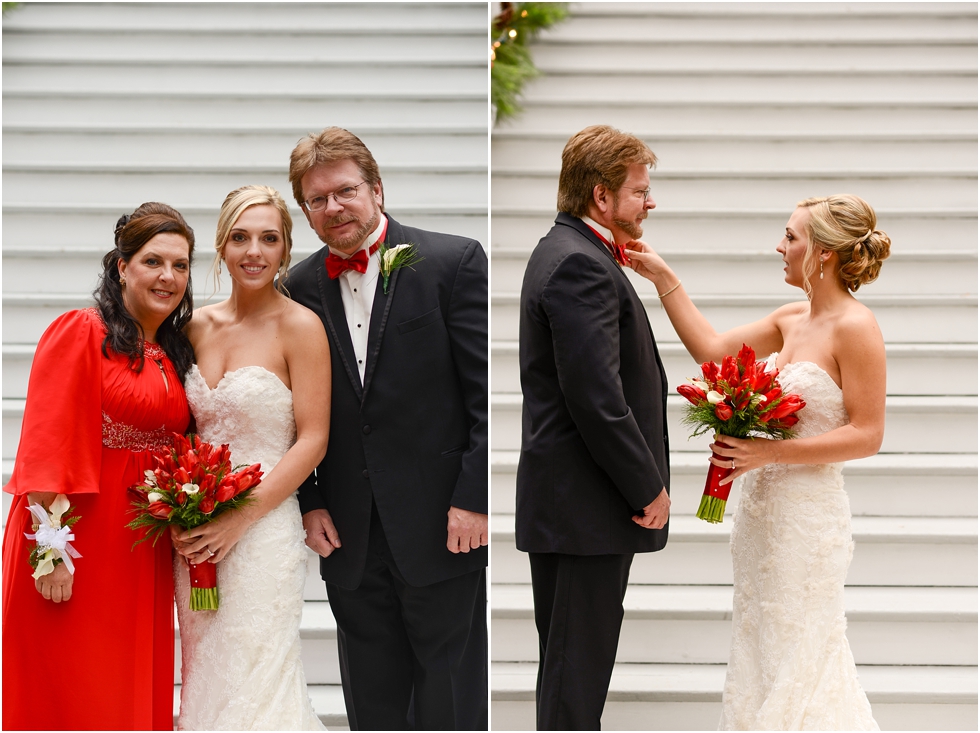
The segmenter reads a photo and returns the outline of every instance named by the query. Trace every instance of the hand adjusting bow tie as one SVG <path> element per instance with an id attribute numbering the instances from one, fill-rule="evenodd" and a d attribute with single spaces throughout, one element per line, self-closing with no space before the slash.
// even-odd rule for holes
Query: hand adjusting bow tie
<path id="1" fill-rule="evenodd" d="M 326 270 L 328 275 L 331 279 L 335 279 L 348 270 L 353 270 L 362 273 L 366 272 L 369 257 L 375 253 L 379 248 L 379 244 L 375 243 L 370 248 L 369 252 L 365 252 L 362 248 L 348 258 L 344 258 L 332 252 L 326 257 L 325 262 Z"/>
<path id="2" fill-rule="evenodd" d="M 622 267 L 629 267 L 629 260 L 625 252 L 625 246 L 614 242 L 611 242 L 599 232 L 595 229 L 587 224 L 587 225 L 606 246 L 610 251 L 616 262 Z"/>

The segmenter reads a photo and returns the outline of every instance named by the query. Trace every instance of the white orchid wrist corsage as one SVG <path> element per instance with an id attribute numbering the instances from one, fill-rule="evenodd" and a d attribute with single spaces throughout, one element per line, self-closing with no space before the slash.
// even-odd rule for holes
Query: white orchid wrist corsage
<path id="1" fill-rule="evenodd" d="M 52 572 L 57 565 L 64 562 L 70 573 L 75 573 L 72 558 L 82 557 L 69 543 L 76 538 L 71 529 L 81 517 L 71 515 L 73 509 L 65 495 L 59 494 L 52 503 L 49 510 L 38 504 L 29 504 L 28 508 L 34 519 L 33 525 L 34 533 L 25 533 L 26 538 L 37 542 L 30 552 L 29 561 L 34 571 L 33 578 L 37 579 Z"/>
<path id="2" fill-rule="evenodd" d="M 388 293 L 390 277 L 394 271 L 406 267 L 413 269 L 414 265 L 425 259 L 419 255 L 417 245 L 413 243 L 407 243 L 390 246 L 381 243 L 378 250 L 379 258 L 380 272 L 383 278 L 383 284 L 384 294 Z"/>

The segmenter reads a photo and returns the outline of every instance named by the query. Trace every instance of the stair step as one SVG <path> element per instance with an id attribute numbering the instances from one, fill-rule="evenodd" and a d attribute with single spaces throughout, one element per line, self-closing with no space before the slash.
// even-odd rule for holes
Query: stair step
<path id="1" fill-rule="evenodd" d="M 677 171 L 703 170 L 713 172 L 719 169 L 783 173 L 795 170 L 834 172 L 837 161 L 848 160 L 851 166 L 862 169 L 903 173 L 913 168 L 924 171 L 939 170 L 976 170 L 977 142 L 975 134 L 853 135 L 806 135 L 698 133 L 680 134 L 634 130 L 654 151 L 659 158 L 655 175 Z M 569 135 L 562 132 L 523 133 L 503 131 L 493 136 L 492 155 L 494 168 L 505 170 L 529 169 L 533 170 L 548 169 L 560 156 Z"/>
<path id="2" fill-rule="evenodd" d="M 755 173 L 739 170 L 653 172 L 650 184 L 660 210 L 697 208 L 707 202 L 718 208 L 752 207 L 763 201 L 783 204 L 789 214 L 797 202 L 822 191 L 856 191 L 874 206 L 932 208 L 974 207 L 977 201 L 977 173 L 954 171 L 878 171 L 842 168 L 831 171 L 781 171 Z M 530 207 L 553 208 L 557 188 L 559 160 L 546 169 L 502 169 L 494 164 L 491 186 L 491 196 L 495 208 Z"/>
<path id="3" fill-rule="evenodd" d="M 78 170 L 110 168 L 122 171 L 164 169 L 180 166 L 191 170 L 227 167 L 229 160 L 236 160 L 241 165 L 280 169 L 287 167 L 289 152 L 298 140 L 310 131 L 304 128 L 264 129 L 255 130 L 230 128 L 155 130 L 118 128 L 87 131 L 25 127 L 14 130 L 4 126 L 4 164 L 12 169 L 27 170 L 64 166 L 67 170 Z M 475 127 L 446 130 L 403 129 L 391 128 L 385 131 L 355 131 L 385 168 L 428 168 L 434 165 L 462 167 L 487 170 L 486 130 Z M 53 149 L 59 145 L 64 146 L 64 153 L 58 156 Z"/>
<path id="4" fill-rule="evenodd" d="M 245 62 L 237 61 L 187 62 L 171 59 L 165 62 L 149 61 L 139 64 L 129 60 L 100 62 L 77 59 L 47 63 L 10 61 L 4 59 L 3 92 L 94 93 L 110 92 L 121 87 L 157 89 L 164 94 L 219 91 L 223 93 L 308 93 L 322 84 L 324 75 L 331 77 L 330 90 L 332 94 L 353 94 L 369 88 L 373 94 L 423 95 L 437 91 L 441 95 L 472 95 L 481 90 L 486 95 L 488 77 L 484 60 L 447 64 L 443 62 L 422 64 L 409 59 L 382 64 L 358 64 L 358 74 L 343 73 L 351 68 L 349 63 L 311 63 L 307 61 L 294 61 L 269 64 L 252 60 Z M 950 85 L 950 92 L 954 93 L 955 85 Z"/>
<path id="5" fill-rule="evenodd" d="M 887 453 L 966 453 L 975 451 L 977 443 L 977 413 L 978 401 L 976 396 L 891 396 L 886 399 L 886 426 L 881 451 Z M 522 394 L 491 394 L 491 418 L 494 428 L 491 444 L 492 450 L 515 450 L 520 448 L 522 409 Z M 671 449 L 680 452 L 703 451 L 705 456 L 712 439 L 711 433 L 687 440 L 692 431 L 681 423 L 687 403 L 682 396 L 668 392 L 667 404 L 668 434 L 671 438 Z"/>
<path id="6" fill-rule="evenodd" d="M 881 517 L 857 516 L 851 521 L 855 552 L 847 579 L 848 586 L 954 586 L 977 587 L 977 519 L 972 517 Z M 730 585 L 732 581 L 730 550 L 731 517 L 719 525 L 711 525 L 691 515 L 673 515 L 670 522 L 670 538 L 665 549 L 659 552 L 637 554 L 632 567 L 631 579 L 634 584 L 711 585 Z M 513 515 L 492 514 L 491 522 L 492 583 L 530 583 L 530 573 L 526 554 L 515 548 Z"/>
<path id="7" fill-rule="evenodd" d="M 9 28 L 82 33 L 93 31 L 157 31 L 167 36 L 192 32 L 220 33 L 234 36 L 244 33 L 286 32 L 291 35 L 345 33 L 387 36 L 430 32 L 438 34 L 474 34 L 479 27 L 485 40 L 486 9 L 478 4 L 457 2 L 435 5 L 406 5 L 399 3 L 378 3 L 373 13 L 366 13 L 355 3 L 312 5 L 297 3 L 264 2 L 250 3 L 232 13 L 220 2 L 195 3 L 192 11 L 175 12 L 174 6 L 138 3 L 96 4 L 89 8 L 70 3 L 44 3 L 5 19 L 5 33 Z M 188 30 L 188 17 L 193 17 L 193 27 Z"/>
<path id="8" fill-rule="evenodd" d="M 718 293 L 719 287 L 738 295 L 777 294 L 789 299 L 797 298 L 801 290 L 785 283 L 784 262 L 774 248 L 719 252 L 708 249 L 681 249 L 666 243 L 655 248 L 683 282 L 688 293 Z M 913 250 L 903 249 L 892 254 L 882 268 L 879 278 L 866 287 L 877 295 L 904 295 L 911 292 L 921 293 L 975 295 L 977 291 L 977 253 L 963 250 Z M 522 248 L 494 248 L 491 266 L 493 286 L 501 290 L 520 290 L 530 251 Z M 629 270 L 628 275 L 637 292 L 646 295 L 656 295 L 654 284 Z M 652 241 L 659 241 L 654 230 Z"/>
<path id="9" fill-rule="evenodd" d="M 977 323 L 977 296 L 909 294 L 905 297 L 859 293 L 858 298 L 873 310 L 886 343 L 976 343 Z M 764 317 L 780 306 L 800 298 L 759 295 L 696 295 L 692 299 L 707 320 L 720 332 Z M 491 338 L 496 341 L 518 340 L 520 296 L 518 292 L 491 292 Z M 641 295 L 654 333 L 660 341 L 679 341 L 656 295 Z M 10 340 L 24 340 L 17 335 Z M 5 294 L 4 308 L 8 308 Z"/>
<path id="10" fill-rule="evenodd" d="M 973 344 L 898 344 L 890 343 L 885 345 L 887 358 L 887 392 L 891 395 L 976 395 L 978 390 L 977 375 L 977 346 Z M 520 381 L 518 341 L 493 341 L 491 345 L 491 388 L 494 393 L 516 393 L 521 391 Z M 667 374 L 668 384 L 674 387 L 683 383 L 689 377 L 698 373 L 699 367 L 680 343 L 658 340 L 658 349 Z M 4 387 L 9 397 L 21 396 L 12 389 Z M 4 380 L 11 378 L 5 370 Z M 12 353 L 9 358 L 18 358 Z M 3 358 L 8 358 L 6 350 Z"/>
<path id="11" fill-rule="evenodd" d="M 45 213 L 43 205 L 35 204 L 3 207 L 4 236 L 7 246 L 16 249 L 57 250 L 61 248 L 82 248 L 86 250 L 106 252 L 112 245 L 111 233 L 115 222 L 121 214 L 133 209 L 133 202 L 120 199 L 118 203 L 104 202 L 88 206 L 67 206 Z M 385 209 L 402 224 L 437 231 L 451 232 L 478 240 L 484 244 L 488 242 L 488 218 L 485 205 L 419 205 L 390 205 Z M 210 238 L 215 231 L 220 201 L 175 205 L 180 210 L 199 237 Z M 299 262 L 298 253 L 315 251 L 323 245 L 308 226 L 299 226 L 306 220 L 298 207 L 289 206 L 293 221 L 294 261 Z M 196 263 L 209 263 L 213 257 L 210 249 L 199 246 L 196 255 Z M 293 203 L 287 189 L 281 191 L 289 205 Z"/>
<path id="12" fill-rule="evenodd" d="M 975 129 L 977 125 L 976 102 L 948 99 L 933 101 L 894 98 L 880 100 L 862 99 L 829 105 L 817 99 L 799 99 L 793 96 L 780 101 L 738 100 L 682 101 L 669 97 L 634 95 L 602 104 L 605 119 L 616 127 L 626 130 L 648 130 L 652 120 L 656 120 L 661 130 L 685 129 L 689 131 L 780 133 L 787 131 L 822 134 L 827 130 L 856 133 L 872 130 L 883 133 L 926 132 L 947 132 Z M 524 111 L 519 121 L 510 121 L 498 124 L 494 131 L 513 129 L 559 129 L 571 134 L 595 122 L 595 103 L 579 99 L 545 99 L 526 95 L 523 101 Z"/>
<path id="13" fill-rule="evenodd" d="M 723 102 L 733 103 L 774 104 L 780 102 L 819 102 L 826 105 L 878 102 L 901 103 L 907 100 L 935 103 L 977 103 L 976 72 L 941 73 L 888 71 L 806 73 L 773 69 L 752 73 L 737 71 L 730 74 L 724 69 L 686 73 L 654 72 L 641 67 L 613 76 L 602 73 L 577 72 L 570 70 L 539 77 L 526 84 L 525 94 L 539 101 L 551 101 L 564 104 L 587 101 L 604 107 L 632 97 L 652 98 L 675 103 L 700 104 Z M 42 78 L 33 78 L 33 83 L 42 83 Z M 61 84 L 59 80 L 52 78 L 51 84 Z"/>
<path id="14" fill-rule="evenodd" d="M 251 165 L 227 165 L 214 168 L 179 166 L 169 169 L 150 170 L 146 168 L 124 171 L 109 166 L 101 169 L 59 169 L 20 171 L 4 166 L 4 179 L 7 190 L 6 201 L 13 205 L 43 202 L 51 186 L 65 186 L 71 193 L 71 204 L 99 204 L 108 201 L 164 200 L 180 210 L 186 202 L 221 202 L 228 192 L 240 186 L 244 180 L 272 186 L 281 192 L 289 192 L 291 188 L 288 182 L 288 151 L 284 151 L 283 163 L 263 167 Z M 405 168 L 387 166 L 383 170 L 386 197 L 403 205 L 420 205 L 475 206 L 486 202 L 487 175 L 485 166 L 436 166 Z"/>
<path id="15" fill-rule="evenodd" d="M 301 25 L 290 29 L 262 28 L 241 29 L 200 27 L 198 20 L 193 28 L 184 27 L 177 33 L 163 33 L 159 27 L 117 29 L 98 27 L 63 30 L 55 27 L 6 25 L 3 47 L 4 62 L 30 63 L 85 62 L 147 64 L 153 62 L 172 62 L 176 59 L 194 63 L 232 62 L 246 64 L 260 62 L 271 66 L 301 62 L 321 64 L 354 63 L 360 65 L 399 64 L 410 58 L 414 64 L 435 64 L 485 65 L 484 35 L 461 25 L 450 35 L 445 29 L 431 28 L 420 29 L 344 28 L 334 24 L 314 25 L 308 17 Z M 384 37 L 384 43 L 372 43 L 371 38 Z M 940 47 L 933 47 L 938 54 L 944 54 Z"/>
<path id="16" fill-rule="evenodd" d="M 845 594 L 848 639 L 857 664 L 977 665 L 977 590 L 970 588 L 918 588 L 848 587 Z M 725 664 L 731 642 L 732 588 L 727 586 L 631 586 L 624 602 L 625 613 L 617 661 L 627 663 Z M 530 585 L 493 585 L 491 612 L 493 631 L 491 660 L 503 662 L 535 662 L 538 658 L 538 640 L 533 618 L 533 599 Z"/>
<path id="17" fill-rule="evenodd" d="M 978 466 L 976 453 L 959 454 L 883 454 L 847 462 L 844 467 L 844 480 L 853 516 L 964 517 L 977 518 Z M 707 471 L 707 454 L 674 452 L 670 454 L 672 514 L 676 515 L 694 515 L 699 504 Z M 516 511 L 516 472 L 520 451 L 492 451 L 491 456 L 491 509 L 493 513 L 512 514 Z M 733 517 L 740 497 L 740 485 L 737 481 L 728 502 L 727 513 Z M 926 503 L 921 500 L 924 493 L 930 498 Z"/>
<path id="18" fill-rule="evenodd" d="M 886 73 L 902 70 L 938 73 L 960 73 L 977 68 L 976 40 L 955 41 L 932 39 L 874 39 L 870 38 L 789 40 L 786 36 L 763 43 L 726 38 L 722 41 L 710 41 L 705 39 L 665 38 L 659 34 L 657 43 L 619 39 L 614 45 L 591 37 L 578 40 L 557 37 L 557 33 L 548 35 L 535 44 L 534 55 L 535 65 L 546 74 L 577 73 L 595 73 L 604 68 L 612 74 L 632 74 L 638 69 L 662 72 L 738 72 L 748 74 L 778 70 L 787 73 L 806 73 L 817 67 L 828 73 L 841 73 L 860 68 L 863 73 Z"/>
<path id="19" fill-rule="evenodd" d="M 486 95 L 462 93 L 448 95 L 437 92 L 422 94 L 395 93 L 381 94 L 368 89 L 355 93 L 341 93 L 319 88 L 316 95 L 283 92 L 258 94 L 249 92 L 230 93 L 217 90 L 207 93 L 193 93 L 185 90 L 173 93 L 132 91 L 97 93 L 59 93 L 34 90 L 19 92 L 5 89 L 3 123 L 7 125 L 50 124 L 55 121 L 72 120 L 80 125 L 104 124 L 107 119 L 134 126 L 144 124 L 152 127 L 214 124 L 215 119 L 254 119 L 256 105 L 262 104 L 264 122 L 270 126 L 300 125 L 308 130 L 321 130 L 326 120 L 349 129 L 392 117 L 392 104 L 397 105 L 397 119 L 402 124 L 430 124 L 433 119 L 473 123 L 486 121 Z"/>
<path id="20" fill-rule="evenodd" d="M 617 664 L 614 669 L 602 721 L 604 729 L 649 729 L 653 720 L 659 730 L 707 730 L 716 728 L 721 712 L 721 698 L 726 665 L 636 664 Z M 876 720 L 883 730 L 970 730 L 977 724 L 977 667 L 915 666 L 858 666 L 859 678 L 872 706 Z M 498 663 L 491 665 L 491 712 L 494 730 L 532 730 L 534 726 L 534 693 L 537 665 L 533 663 Z"/>
<path id="21" fill-rule="evenodd" d="M 651 214 L 644 225 L 644 238 L 656 248 L 681 249 L 677 244 L 688 241 L 693 230 L 698 232 L 697 248 L 721 254 L 745 251 L 772 251 L 781 237 L 792 209 L 791 203 L 787 209 L 765 211 L 753 208 L 738 211 L 703 207 L 696 209 L 678 211 L 659 208 Z M 923 251 L 934 249 L 939 235 L 944 250 L 957 250 L 976 253 L 977 211 L 973 208 L 959 210 L 927 211 L 920 208 L 903 210 L 877 208 L 878 226 L 897 242 L 903 243 L 903 249 Z M 553 225 L 556 217 L 554 206 L 533 210 L 521 208 L 508 209 L 495 205 L 493 209 L 494 223 L 491 249 L 495 254 L 499 249 L 510 250 L 519 248 L 530 252 Z M 497 290 L 517 290 L 517 286 L 495 283 Z"/>

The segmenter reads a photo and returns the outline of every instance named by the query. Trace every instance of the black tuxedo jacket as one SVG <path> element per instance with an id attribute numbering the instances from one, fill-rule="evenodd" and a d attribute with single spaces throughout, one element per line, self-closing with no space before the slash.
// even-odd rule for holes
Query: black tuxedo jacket
<path id="1" fill-rule="evenodd" d="M 358 372 L 338 281 L 329 279 L 324 266 L 325 247 L 291 269 L 286 284 L 292 298 L 320 315 L 329 340 L 332 363 L 332 396 L 329 446 L 325 458 L 298 492 L 303 513 L 322 507 L 330 512 L 343 546 L 321 561 L 321 575 L 325 581 L 352 590 L 359 585 L 364 569 L 373 498 L 398 569 L 412 586 L 424 586 L 487 566 L 487 547 L 455 555 L 446 548 L 449 507 L 488 513 L 488 283 L 486 254 L 478 241 L 405 227 L 389 217 L 386 244 L 415 243 L 423 260 L 414 266 L 394 271 L 385 295 L 380 274 L 372 309 L 363 387 Z"/>
<path id="2" fill-rule="evenodd" d="M 650 530 L 637 526 L 630 518 L 669 487 L 668 442 L 666 428 L 666 378 L 644 307 L 628 279 L 607 248 L 582 220 L 560 212 L 552 230 L 540 241 L 530 257 L 522 286 L 520 320 L 520 363 L 523 404 L 522 446 L 517 476 L 516 540 L 518 549 L 531 552 L 582 555 L 615 554 L 656 551 L 665 545 L 669 528 Z"/>

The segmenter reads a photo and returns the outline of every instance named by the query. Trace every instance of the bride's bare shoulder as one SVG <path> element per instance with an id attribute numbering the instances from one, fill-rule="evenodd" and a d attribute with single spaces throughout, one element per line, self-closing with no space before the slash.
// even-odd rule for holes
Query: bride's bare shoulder
<path id="1" fill-rule="evenodd" d="M 313 338 L 318 340 L 327 338 L 319 316 L 314 312 L 305 306 L 287 298 L 287 305 L 283 312 L 281 323 L 286 334 L 290 336 Z"/>
<path id="2" fill-rule="evenodd" d="M 191 318 L 184 328 L 186 334 L 193 344 L 196 340 L 201 338 L 215 326 L 215 309 L 217 305 L 201 306 L 194 310 Z"/>

